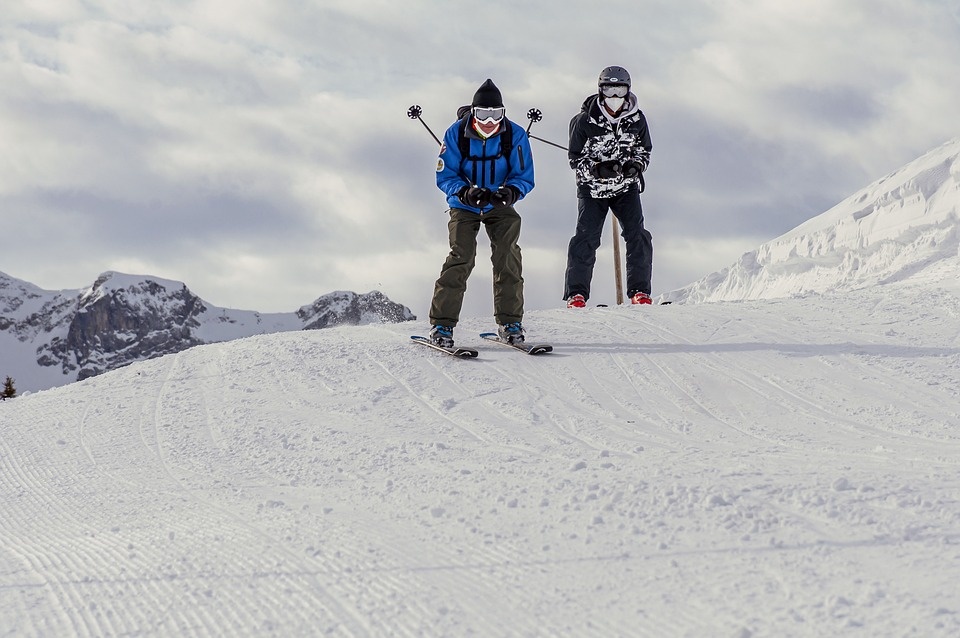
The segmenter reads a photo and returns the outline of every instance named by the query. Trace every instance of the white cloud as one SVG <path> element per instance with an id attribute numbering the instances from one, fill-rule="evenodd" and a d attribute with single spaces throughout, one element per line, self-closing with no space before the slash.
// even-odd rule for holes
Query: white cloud
<path id="1" fill-rule="evenodd" d="M 217 305 L 272 311 L 289 310 L 333 289 L 379 287 L 424 316 L 434 280 L 446 253 L 444 201 L 434 185 L 435 142 L 404 113 L 410 104 L 422 104 L 425 120 L 439 136 L 484 78 L 493 77 L 503 91 L 510 116 L 525 125 L 526 109 L 537 106 L 545 114 L 533 134 L 566 145 L 567 125 L 605 65 L 616 63 L 631 69 L 656 145 L 643 207 L 656 244 L 655 285 L 680 286 L 707 273 L 691 271 L 734 262 L 747 244 L 779 235 L 888 171 L 960 133 L 954 113 L 960 94 L 953 66 L 960 57 L 960 24 L 955 3 L 850 0 L 789 3 L 767 0 L 611 2 L 603 10 L 613 18 L 596 20 L 583 7 L 545 2 L 493 2 L 509 18 L 482 26 L 470 5 L 452 6 L 430 1 L 306 3 L 279 1 L 129 3 L 100 0 L 79 3 L 36 0 L 17 4 L 0 18 L 0 142 L 0 205 L 17 232 L 0 236 L 0 270 L 50 288 L 79 288 L 103 270 L 139 267 L 159 276 L 182 279 Z M 529 308 L 558 305 L 567 240 L 576 222 L 573 181 L 564 152 L 534 141 L 538 187 L 522 204 Z M 467 308 L 487 308 L 486 257 L 482 242 Z M 684 255 L 689 244 L 703 257 L 693 263 Z"/>

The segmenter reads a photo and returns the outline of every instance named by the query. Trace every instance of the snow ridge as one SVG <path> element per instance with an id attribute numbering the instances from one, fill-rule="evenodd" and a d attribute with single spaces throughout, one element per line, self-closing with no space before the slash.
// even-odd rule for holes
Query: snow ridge
<path id="1" fill-rule="evenodd" d="M 847 198 L 831 209 L 740 258 L 735 264 L 679 290 L 664 294 L 662 300 L 677 302 L 731 301 L 797 296 L 832 291 L 846 291 L 898 281 L 912 276 L 941 260 L 960 255 L 960 137 L 932 151 Z"/>

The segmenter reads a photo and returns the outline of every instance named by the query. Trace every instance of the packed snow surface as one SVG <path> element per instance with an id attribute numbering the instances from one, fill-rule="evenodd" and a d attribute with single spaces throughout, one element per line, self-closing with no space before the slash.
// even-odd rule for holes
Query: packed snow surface
<path id="1" fill-rule="evenodd" d="M 476 335 L 493 327 L 483 317 L 463 321 L 456 331 L 457 343 L 481 350 L 477 360 L 458 360 L 410 342 L 408 335 L 428 329 L 422 322 L 264 335 L 199 347 L 66 386 L 0 403 L 0 636 L 733 636 L 957 636 L 960 632 L 960 266 L 954 255 L 885 286 L 792 299 L 532 312 L 525 319 L 529 340 L 552 342 L 557 352 L 535 358 L 482 340 Z"/>

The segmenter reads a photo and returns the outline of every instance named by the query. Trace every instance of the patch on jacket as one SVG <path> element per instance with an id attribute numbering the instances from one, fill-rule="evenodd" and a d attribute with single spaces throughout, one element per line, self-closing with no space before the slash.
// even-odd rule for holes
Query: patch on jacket
<path id="1" fill-rule="evenodd" d="M 444 162 L 443 158 L 438 158 L 438 161 L 436 171 L 437 172 L 439 173 L 443 171 L 444 167 Z"/>

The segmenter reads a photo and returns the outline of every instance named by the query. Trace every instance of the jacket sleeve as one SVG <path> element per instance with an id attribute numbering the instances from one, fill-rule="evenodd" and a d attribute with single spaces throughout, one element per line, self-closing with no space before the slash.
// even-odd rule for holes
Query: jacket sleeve
<path id="1" fill-rule="evenodd" d="M 449 197 L 453 197 L 465 186 L 470 186 L 460 169 L 462 158 L 458 142 L 459 128 L 459 121 L 453 124 L 446 130 L 437 163 L 437 169 L 436 182 L 439 189 Z"/>
<path id="2" fill-rule="evenodd" d="M 520 200 L 535 188 L 533 155 L 527 132 L 520 126 L 514 123 L 512 127 L 513 131 L 513 156 L 510 162 L 511 169 L 509 177 L 505 181 L 505 185 L 513 186 L 520 192 Z"/>
<path id="3" fill-rule="evenodd" d="M 652 143 L 647 122 L 642 112 L 636 127 L 636 142 L 633 148 L 632 159 L 642 164 L 645 170 L 649 166 L 652 149 Z"/>
<path id="4" fill-rule="evenodd" d="M 588 173 L 594 162 L 584 153 L 584 148 L 587 140 L 587 136 L 584 125 L 586 114 L 582 112 L 574 117 L 570 120 L 569 131 L 568 157 L 570 166 L 578 173 Z"/>
<path id="5" fill-rule="evenodd" d="M 595 155 L 596 145 L 591 143 L 589 115 L 585 110 L 572 119 L 570 125 L 570 142 L 568 148 L 568 155 L 570 166 L 574 170 L 576 183 L 580 185 L 590 184 L 598 180 L 592 171 L 601 159 Z"/>

